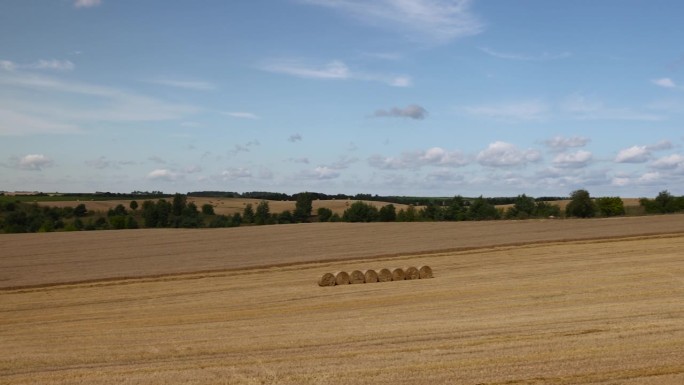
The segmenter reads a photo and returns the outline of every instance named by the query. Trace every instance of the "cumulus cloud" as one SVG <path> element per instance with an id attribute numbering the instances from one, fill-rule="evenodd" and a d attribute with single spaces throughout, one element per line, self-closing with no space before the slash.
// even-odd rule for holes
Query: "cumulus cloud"
<path id="1" fill-rule="evenodd" d="M 591 152 L 583 150 L 579 150 L 579 151 L 571 153 L 562 153 L 557 155 L 553 160 L 554 166 L 561 168 L 579 168 L 586 167 L 591 160 L 593 156 Z"/>
<path id="2" fill-rule="evenodd" d="M 85 8 L 94 7 L 100 5 L 101 5 L 102 1 L 100 0 L 74 0 L 74 4 L 73 2 L 74 7 L 79 8 Z"/>
<path id="3" fill-rule="evenodd" d="M 658 169 L 662 169 L 665 170 L 681 168 L 684 169 L 684 156 L 677 154 L 667 155 L 656 160 L 651 163 L 651 167 Z"/>
<path id="4" fill-rule="evenodd" d="M 293 143 L 299 141 L 300 141 L 303 139 L 301 134 L 298 133 L 294 133 L 296 134 L 293 134 L 288 137 L 288 141 Z"/>
<path id="5" fill-rule="evenodd" d="M 470 10 L 471 0 L 419 0 L 405 1 L 383 0 L 299 0 L 305 3 L 329 8 L 374 27 L 396 32 L 409 39 L 426 43 L 435 44 L 446 43 L 455 39 L 478 34 L 484 30 L 484 24 Z"/>
<path id="6" fill-rule="evenodd" d="M 469 160 L 467 156 L 459 151 L 449 151 L 439 147 L 433 147 L 422 151 L 404 152 L 398 157 L 386 157 L 379 155 L 374 155 L 368 158 L 368 164 L 373 167 L 388 170 L 414 169 L 426 166 L 460 167 L 468 164 Z"/>
<path id="7" fill-rule="evenodd" d="M 590 138 L 575 136 L 577 137 L 568 137 L 556 136 L 556 137 L 546 140 L 543 142 L 551 151 L 558 152 L 564 151 L 569 148 L 583 147 L 590 142 Z"/>
<path id="8" fill-rule="evenodd" d="M 673 80 L 669 78 L 660 78 L 658 79 L 654 79 L 653 78 L 652 83 L 658 86 L 665 88 L 676 88 L 677 86 Z"/>
<path id="9" fill-rule="evenodd" d="M 306 171 L 301 174 L 301 176 L 307 179 L 328 180 L 337 178 L 341 175 L 339 171 L 325 166 L 319 166 L 312 170 Z"/>
<path id="10" fill-rule="evenodd" d="M 254 175 L 252 173 L 249 169 L 243 168 L 231 168 L 224 170 L 221 174 L 224 180 L 233 180 L 237 179 L 250 178 Z"/>
<path id="11" fill-rule="evenodd" d="M 624 149 L 620 150 L 615 159 L 615 162 L 620 163 L 644 163 L 648 161 L 652 158 L 652 152 L 662 150 L 666 150 L 672 148 L 671 142 L 667 141 L 662 141 L 653 145 L 647 145 L 641 146 L 637 145 Z"/>
<path id="12" fill-rule="evenodd" d="M 151 180 L 162 181 L 167 181 L 169 182 L 177 180 L 179 176 L 178 174 L 168 169 L 156 169 L 147 174 L 147 179 Z"/>
<path id="13" fill-rule="evenodd" d="M 46 156 L 42 154 L 29 154 L 20 158 L 16 164 L 21 170 L 40 171 L 45 168 L 53 166 L 54 162 Z"/>
<path id="14" fill-rule="evenodd" d="M 419 105 L 413 104 L 407 106 L 403 108 L 394 107 L 389 110 L 379 109 L 374 114 L 375 117 L 400 117 L 421 120 L 425 118 L 427 114 L 427 110 L 423 107 Z"/>
<path id="15" fill-rule="evenodd" d="M 461 108 L 466 114 L 479 117 L 483 117 L 491 119 L 507 121 L 513 120 L 518 121 L 537 121 L 545 119 L 549 108 L 543 103 L 536 101 L 527 101 L 525 102 L 518 102 L 505 104 L 468 106 Z"/>
<path id="16" fill-rule="evenodd" d="M 523 166 L 531 162 L 536 162 L 541 159 L 541 155 L 538 151 L 530 149 L 524 150 L 519 149 L 515 145 L 500 141 L 498 141 L 493 143 L 489 144 L 488 148 L 479 152 L 476 158 L 481 165 L 489 167 L 506 167 Z"/>

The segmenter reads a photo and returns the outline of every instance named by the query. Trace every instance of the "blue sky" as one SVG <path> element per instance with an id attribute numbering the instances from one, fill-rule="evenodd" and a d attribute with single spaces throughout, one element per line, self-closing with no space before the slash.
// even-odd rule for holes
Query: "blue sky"
<path id="1" fill-rule="evenodd" d="M 111 0 L 4 0 L 0 5 L 0 189 L 72 192 L 154 190 L 181 192 L 202 190 L 352 193 L 443 196 L 565 195 L 584 187 L 593 195 L 652 196 L 665 189 L 676 195 L 684 194 L 684 28 L 684 2 L 676 0 L 531 1 L 455 0 L 284 0 L 219 1 Z"/>

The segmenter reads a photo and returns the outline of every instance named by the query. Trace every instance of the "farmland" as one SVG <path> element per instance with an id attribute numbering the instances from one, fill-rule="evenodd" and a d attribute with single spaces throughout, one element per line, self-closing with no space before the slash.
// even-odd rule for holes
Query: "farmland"
<path id="1" fill-rule="evenodd" d="M 159 383 L 208 384 L 319 384 L 337 382 L 360 384 L 396 383 L 403 384 L 463 383 L 502 384 L 682 384 L 684 378 L 684 215 L 633 218 L 456 223 L 320 224 L 204 230 L 149 230 L 5 235 L 0 238 L 0 341 L 0 383 L 15 384 L 136 384 Z M 320 288 L 315 279 L 329 271 L 425 264 L 433 267 L 435 279 Z"/>

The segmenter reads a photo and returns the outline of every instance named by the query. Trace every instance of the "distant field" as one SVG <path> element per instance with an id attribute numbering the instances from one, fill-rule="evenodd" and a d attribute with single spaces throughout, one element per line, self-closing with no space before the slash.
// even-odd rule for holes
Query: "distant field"
<path id="1" fill-rule="evenodd" d="M 215 214 L 230 215 L 242 212 L 247 204 L 252 204 L 254 208 L 262 201 L 258 199 L 232 198 L 223 198 L 189 197 L 187 202 L 194 202 L 200 209 L 203 204 L 208 203 L 215 207 Z M 106 211 L 121 203 L 128 208 L 131 200 L 65 200 L 55 196 L 55 200 L 37 201 L 38 205 L 62 207 L 74 207 L 79 204 L 84 203 L 89 211 Z M 317 208 L 323 207 L 331 209 L 332 211 L 341 215 L 355 200 L 315 200 L 313 203 L 313 212 L 315 215 Z M 268 200 L 270 210 L 274 213 L 279 213 L 286 210 L 295 210 L 295 201 L 276 201 Z M 639 198 L 623 198 L 625 207 L 639 207 Z M 548 203 L 558 205 L 563 211 L 570 200 L 549 201 Z M 379 208 L 391 203 L 386 202 L 368 201 L 363 201 L 367 203 Z M 407 205 L 393 203 L 397 210 L 406 209 Z M 508 205 L 497 205 L 497 207 L 505 209 L 514 206 L 510 204 Z M 138 200 L 139 205 L 144 199 Z M 28 199 L 24 201 L 33 202 Z"/>
<path id="2" fill-rule="evenodd" d="M 5 285 L 51 283 L 82 278 L 129 276 L 137 272 L 146 278 L 125 278 L 76 284 L 0 290 L 0 384 L 12 384 L 326 384 L 683 384 L 684 378 L 684 215 L 588 220 L 391 224 L 315 224 L 207 230 L 152 230 L 0 235 L 0 269 Z M 325 271 L 431 264 L 435 279 L 319 288 L 314 282 Z M 149 275 L 212 268 L 244 267 L 242 269 L 160 276 Z M 667 232 L 678 234 L 625 237 L 630 235 Z M 436 253 L 429 250 L 473 247 Z M 271 264 L 263 269 L 248 266 Z M 345 261 L 323 261 L 351 257 Z"/>
<path id="3" fill-rule="evenodd" d="M 216 214 L 229 215 L 236 213 L 242 213 L 247 204 L 251 204 L 255 208 L 262 201 L 258 199 L 232 198 L 221 198 L 189 197 L 187 202 L 194 202 L 200 209 L 202 205 L 209 203 L 213 206 Z M 55 201 L 37 202 L 39 205 L 61 207 L 74 207 L 79 204 L 84 203 L 89 211 L 106 211 L 121 203 L 128 209 L 131 200 L 110 200 L 108 201 Z M 355 200 L 315 200 L 313 203 L 313 213 L 315 214 L 318 208 L 323 207 L 331 209 L 332 211 L 341 215 Z M 278 201 L 268 200 L 269 208 L 272 213 L 279 213 L 286 210 L 294 211 L 296 202 L 294 201 Z M 363 201 L 379 208 L 390 203 L 385 202 L 367 201 Z M 403 208 L 405 209 L 408 205 L 394 204 L 398 211 Z M 138 200 L 139 205 L 145 200 Z M 169 200 L 173 198 L 165 198 Z"/>

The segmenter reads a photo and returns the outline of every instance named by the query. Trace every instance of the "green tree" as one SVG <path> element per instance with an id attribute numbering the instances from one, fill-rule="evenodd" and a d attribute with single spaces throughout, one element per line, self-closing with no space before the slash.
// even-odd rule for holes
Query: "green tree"
<path id="1" fill-rule="evenodd" d="M 248 203 L 243 210 L 242 219 L 244 223 L 254 223 L 255 217 L 255 213 L 253 207 L 251 203 Z"/>
<path id="2" fill-rule="evenodd" d="M 536 206 L 535 213 L 536 211 L 536 216 L 548 218 L 549 217 L 561 217 L 561 211 L 559 206 L 554 204 L 550 204 L 546 202 L 542 201 L 537 201 Z"/>
<path id="3" fill-rule="evenodd" d="M 378 217 L 379 221 L 386 222 L 393 222 L 397 220 L 397 215 L 395 206 L 393 204 L 389 204 L 380 208 Z"/>
<path id="4" fill-rule="evenodd" d="M 132 200 L 129 204 L 129 208 L 134 211 L 136 211 L 139 206 L 138 207 L 138 202 L 136 200 Z"/>
<path id="5" fill-rule="evenodd" d="M 475 199 L 469 207 L 467 215 L 469 219 L 474 220 L 492 220 L 500 218 L 500 213 L 495 206 L 489 203 L 481 196 L 479 198 Z"/>
<path id="6" fill-rule="evenodd" d="M 81 204 L 83 203 L 79 204 L 74 208 L 73 215 L 77 217 L 82 217 L 86 216 L 88 212 L 86 207 L 85 204 Z"/>
<path id="7" fill-rule="evenodd" d="M 460 221 L 466 219 L 467 208 L 465 200 L 460 195 L 454 197 L 444 211 L 444 219 L 450 221 Z"/>
<path id="8" fill-rule="evenodd" d="M 254 223 L 258 225 L 264 225 L 269 223 L 270 215 L 270 210 L 268 202 L 265 200 L 263 200 L 257 205 L 254 217 Z"/>
<path id="9" fill-rule="evenodd" d="M 566 207 L 566 216 L 570 216 L 584 218 L 595 217 L 597 209 L 596 205 L 591 198 L 589 192 L 583 189 L 575 190 L 571 195 L 571 200 Z"/>
<path id="10" fill-rule="evenodd" d="M 371 222 L 377 220 L 378 214 L 378 209 L 374 206 L 367 204 L 362 201 L 355 201 L 349 208 L 344 211 L 342 218 L 344 221 L 351 222 Z"/>
<path id="11" fill-rule="evenodd" d="M 536 205 L 534 199 L 523 194 L 517 196 L 513 206 L 507 210 L 506 215 L 507 218 L 511 218 L 526 219 L 531 217 L 536 216 Z"/>
<path id="12" fill-rule="evenodd" d="M 294 213 L 294 219 L 298 222 L 308 222 L 312 212 L 313 195 L 307 192 L 297 194 L 296 203 Z"/>
<path id="13" fill-rule="evenodd" d="M 172 206 L 172 214 L 175 216 L 181 216 L 187 204 L 187 198 L 186 196 L 179 193 L 176 193 L 174 196 Z"/>
<path id="14" fill-rule="evenodd" d="M 397 221 L 402 222 L 414 222 L 418 220 L 418 214 L 415 208 L 415 206 L 411 205 L 410 205 L 405 209 L 407 210 L 401 209 L 400 209 L 397 215 Z"/>

